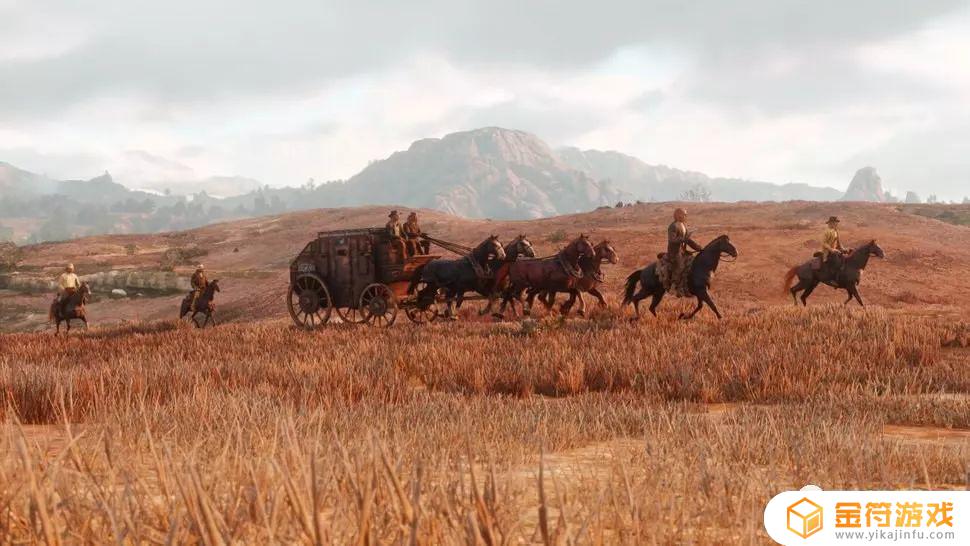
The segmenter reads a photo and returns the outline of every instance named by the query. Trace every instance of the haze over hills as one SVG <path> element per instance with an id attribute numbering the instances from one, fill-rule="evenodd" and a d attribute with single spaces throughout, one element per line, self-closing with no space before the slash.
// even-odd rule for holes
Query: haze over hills
<path id="1" fill-rule="evenodd" d="M 567 147 L 558 150 L 559 157 L 573 168 L 584 171 L 601 180 L 610 180 L 618 188 L 634 195 L 638 199 L 652 201 L 670 201 L 682 199 L 685 193 L 700 186 L 710 192 L 710 201 L 732 202 L 737 201 L 781 201 L 796 200 L 827 201 L 840 199 L 844 193 L 833 188 L 811 186 L 807 184 L 797 183 L 778 184 L 730 178 L 710 177 L 703 173 L 681 170 L 662 165 L 650 165 L 635 157 L 613 151 L 583 150 Z"/>
<path id="2" fill-rule="evenodd" d="M 536 136 L 523 131 L 489 127 L 415 141 L 409 148 L 372 163 L 350 179 L 319 184 L 311 182 L 298 187 L 269 188 L 252 179 L 240 177 L 215 177 L 190 183 L 172 181 L 172 188 L 194 187 L 196 193 L 181 195 L 129 189 L 115 181 L 109 173 L 87 180 L 55 180 L 0 162 L 0 238 L 22 243 L 55 240 L 104 233 L 140 233 L 189 229 L 215 222 L 305 209 L 368 205 L 383 205 L 433 209 L 469 218 L 528 219 L 576 213 L 630 201 L 833 201 L 844 199 L 878 201 L 892 200 L 882 189 L 875 171 L 861 170 L 853 180 L 848 197 L 839 190 L 800 184 L 779 184 L 709 176 L 702 173 L 649 164 L 620 152 L 564 148 L 554 150 Z M 242 195 L 228 196 L 233 188 L 258 188 Z M 164 186 L 154 181 L 153 188 Z"/>

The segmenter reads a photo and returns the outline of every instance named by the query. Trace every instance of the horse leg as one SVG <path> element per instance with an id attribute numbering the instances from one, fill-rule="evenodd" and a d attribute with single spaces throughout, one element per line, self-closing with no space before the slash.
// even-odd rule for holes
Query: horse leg
<path id="1" fill-rule="evenodd" d="M 700 310 L 703 306 L 704 303 L 701 296 L 695 296 L 697 302 L 695 308 L 689 313 L 684 313 L 682 312 L 679 316 L 679 318 L 685 320 L 689 320 L 693 318 Z"/>
<path id="2" fill-rule="evenodd" d="M 61 320 L 60 319 L 56 319 L 56 327 L 55 336 L 59 335 L 59 332 Z"/>
<path id="3" fill-rule="evenodd" d="M 852 285 L 849 289 L 850 297 L 850 301 L 853 297 L 861 305 L 859 306 L 866 307 L 862 299 L 858 289 L 858 285 Z"/>
<path id="4" fill-rule="evenodd" d="M 606 300 L 602 293 L 596 287 L 592 287 L 588 292 L 592 295 L 598 299 L 598 305 L 605 308 L 608 307 Z"/>
<path id="5" fill-rule="evenodd" d="M 799 278 L 799 282 L 790 289 L 790 293 L 793 299 L 794 304 L 797 306 L 799 302 L 797 296 L 798 292 L 803 291 L 806 287 L 802 280 Z"/>
<path id="6" fill-rule="evenodd" d="M 701 298 L 715 314 L 718 319 L 722 319 L 722 316 L 713 300 L 708 292 L 706 290 L 702 293 Z"/>
<path id="7" fill-rule="evenodd" d="M 190 317 L 191 320 L 198 329 L 200 326 L 196 318 L 198 311 L 194 311 Z"/>
<path id="8" fill-rule="evenodd" d="M 804 290 L 800 298 L 803 304 L 803 305 L 807 307 L 807 299 L 818 285 L 818 282 L 814 282 L 808 285 Z"/>
<path id="9" fill-rule="evenodd" d="M 654 317 L 657 317 L 656 309 L 664 297 L 665 294 L 663 290 L 661 290 L 652 294 L 652 300 L 649 309 L 651 313 Z"/>
<path id="10" fill-rule="evenodd" d="M 574 290 L 569 290 L 569 298 L 565 301 L 563 303 L 560 308 L 560 313 L 564 316 L 568 316 L 572 306 L 576 303 L 578 291 Z M 579 312 L 580 316 L 583 316 L 582 311 Z"/>

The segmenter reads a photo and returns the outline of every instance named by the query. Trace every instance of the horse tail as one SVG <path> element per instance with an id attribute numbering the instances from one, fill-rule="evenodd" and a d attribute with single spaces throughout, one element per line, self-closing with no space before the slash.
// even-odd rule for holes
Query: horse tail
<path id="1" fill-rule="evenodd" d="M 635 290 L 637 285 L 640 280 L 643 270 L 636 270 L 627 277 L 625 285 L 624 297 L 622 305 L 626 305 L 632 303 Z"/>
<path id="2" fill-rule="evenodd" d="M 790 290 L 792 286 L 792 282 L 797 275 L 798 269 L 797 265 L 789 269 L 784 278 L 783 294 L 787 294 Z"/>

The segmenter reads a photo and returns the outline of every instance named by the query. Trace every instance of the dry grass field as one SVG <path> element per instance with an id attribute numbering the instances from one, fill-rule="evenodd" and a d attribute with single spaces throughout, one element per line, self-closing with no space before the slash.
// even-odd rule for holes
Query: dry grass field
<path id="1" fill-rule="evenodd" d="M 389 330 L 338 324 L 310 333 L 291 326 L 282 304 L 286 262 L 318 228 L 380 223 L 379 209 L 323 211 L 241 222 L 184 233 L 137 238 L 105 237 L 27 249 L 25 269 L 38 271 L 71 258 L 81 269 L 151 267 L 169 244 L 206 246 L 205 264 L 226 284 L 220 311 L 229 322 L 204 332 L 170 320 L 177 297 L 95 303 L 91 330 L 55 338 L 48 332 L 0 333 L 0 544 L 768 544 L 761 520 L 766 501 L 778 492 L 812 483 L 827 489 L 967 488 L 970 484 L 970 244 L 970 230 L 884 206 L 797 203 L 780 205 L 703 205 L 692 211 L 700 240 L 729 232 L 742 257 L 718 271 L 714 294 L 728 318 L 719 322 L 705 311 L 693 323 L 673 320 L 686 302 L 665 302 L 661 318 L 630 323 L 628 310 L 597 310 L 589 320 L 546 315 L 531 323 L 472 320 L 415 327 L 402 318 Z M 429 214 L 425 228 L 446 239 L 469 243 L 494 231 L 506 238 L 524 230 L 544 253 L 555 249 L 559 232 L 587 231 L 614 240 L 622 261 L 608 270 L 613 304 L 622 277 L 657 250 L 669 212 L 664 205 L 646 205 L 532 222 L 473 222 Z M 888 257 L 871 265 L 862 286 L 870 308 L 841 307 L 842 296 L 821 288 L 808 309 L 796 308 L 779 292 L 784 269 L 805 257 L 828 210 L 843 217 L 849 241 L 877 238 Z M 6 305 L 29 305 L 40 296 L 8 295 Z M 140 251 L 131 257 L 121 249 L 134 241 Z M 16 329 L 34 329 L 25 318 Z"/>

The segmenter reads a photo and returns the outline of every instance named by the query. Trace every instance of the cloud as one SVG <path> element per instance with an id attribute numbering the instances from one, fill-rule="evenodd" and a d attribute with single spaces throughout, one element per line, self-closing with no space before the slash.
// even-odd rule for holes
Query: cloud
<path id="1" fill-rule="evenodd" d="M 949 142 L 965 142 L 970 129 L 946 123 L 947 118 L 965 119 L 964 98 L 970 90 L 970 70 L 961 57 L 970 45 L 964 34 L 970 19 L 967 0 L 748 1 L 605 0 L 597 3 L 504 0 L 348 1 L 283 0 L 270 3 L 108 0 L 96 3 L 38 0 L 0 0 L 0 157 L 32 169 L 71 176 L 108 169 L 144 178 L 179 169 L 196 175 L 241 174 L 275 184 L 343 178 L 419 138 L 486 125 L 501 125 L 532 131 L 551 143 L 617 149 L 657 162 L 724 175 L 839 185 L 847 184 L 856 158 L 889 166 L 903 177 L 913 177 L 922 161 L 970 166 L 947 152 Z M 924 156 L 907 158 L 900 143 L 922 139 Z M 128 149 L 173 163 L 166 166 L 125 156 Z M 950 182 L 941 182 L 937 192 L 958 191 Z"/>

